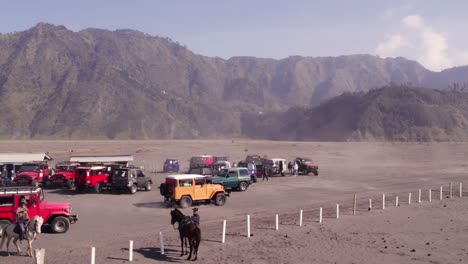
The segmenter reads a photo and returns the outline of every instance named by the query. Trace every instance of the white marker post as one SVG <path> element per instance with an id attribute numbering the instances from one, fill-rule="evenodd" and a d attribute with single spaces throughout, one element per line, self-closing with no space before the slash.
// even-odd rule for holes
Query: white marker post
<path id="1" fill-rule="evenodd" d="M 130 240 L 129 243 L 129 262 L 132 262 L 133 260 L 133 240 Z"/>
<path id="2" fill-rule="evenodd" d="M 429 202 L 433 201 L 432 200 L 432 191 L 433 190 L 429 189 L 428 194 L 429 198 Z"/>
<path id="3" fill-rule="evenodd" d="M 91 250 L 91 264 L 95 264 L 95 247 L 92 247 Z"/>
<path id="4" fill-rule="evenodd" d="M 165 254 L 164 247 L 164 239 L 162 231 L 160 231 L 160 247 L 161 255 L 164 255 Z"/>
<path id="5" fill-rule="evenodd" d="M 276 214 L 275 229 L 276 230 L 278 230 L 279 221 L 278 218 L 278 214 Z"/>
<path id="6" fill-rule="evenodd" d="M 408 205 L 412 204 L 411 203 L 411 201 L 412 197 L 411 199 L 412 193 L 410 192 L 408 196 Z"/>
<path id="7" fill-rule="evenodd" d="M 250 215 L 247 215 L 247 236 L 249 239 L 250 235 Z"/>
<path id="8" fill-rule="evenodd" d="M 382 209 L 385 209 L 385 193 L 383 193 L 382 196 Z"/>
<path id="9" fill-rule="evenodd" d="M 460 183 L 459 186 L 459 197 L 462 197 L 462 183 Z"/>
<path id="10" fill-rule="evenodd" d="M 322 216 L 322 207 L 320 207 L 319 214 L 319 223 L 321 224 L 323 219 Z"/>
<path id="11" fill-rule="evenodd" d="M 302 226 L 303 222 L 303 211 L 301 208 L 300 213 L 299 226 Z"/>
<path id="12" fill-rule="evenodd" d="M 440 200 L 443 200 L 443 186 L 440 186 Z"/>
<path id="13" fill-rule="evenodd" d="M 223 220 L 223 224 L 222 235 L 222 243 L 225 243 L 226 227 L 226 220 Z"/>
<path id="14" fill-rule="evenodd" d="M 399 199 L 397 195 L 395 201 L 395 206 L 398 207 L 399 205 Z"/>
<path id="15" fill-rule="evenodd" d="M 339 219 L 340 215 L 339 208 L 339 204 L 337 204 L 336 207 L 336 219 Z"/>
<path id="16" fill-rule="evenodd" d="M 453 184 L 451 181 L 450 183 L 449 198 L 452 199 L 453 195 L 451 194 L 453 194 L 452 190 Z"/>
<path id="17" fill-rule="evenodd" d="M 419 189 L 418 194 L 418 203 L 421 203 L 421 189 Z"/>
<path id="18" fill-rule="evenodd" d="M 353 202 L 353 215 L 356 215 L 356 206 L 357 200 L 356 202 L 357 198 L 355 193 L 354 195 Z"/>
<path id="19" fill-rule="evenodd" d="M 372 209 L 372 199 L 369 199 L 369 202 L 368 211 L 371 211 Z"/>

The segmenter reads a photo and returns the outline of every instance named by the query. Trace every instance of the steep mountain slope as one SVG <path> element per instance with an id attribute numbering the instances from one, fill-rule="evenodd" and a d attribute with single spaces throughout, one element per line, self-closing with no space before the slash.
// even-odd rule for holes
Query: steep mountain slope
<path id="1" fill-rule="evenodd" d="M 287 111 L 290 107 L 308 107 L 345 92 L 365 91 L 391 83 L 427 83 L 445 88 L 454 78 L 458 81 L 467 76 L 465 70 L 452 74 L 447 74 L 443 81 L 436 82 L 438 74 L 427 71 L 418 63 L 401 58 L 383 59 L 368 55 L 360 55 L 320 58 L 294 57 L 278 60 L 247 57 L 236 57 L 226 60 L 197 55 L 170 39 L 151 36 L 132 30 L 111 31 L 95 29 L 72 32 L 61 26 L 41 23 L 27 31 L 0 35 L 0 138 L 182 138 L 242 136 L 240 114 L 247 113 Z"/>
<path id="2" fill-rule="evenodd" d="M 248 136 L 253 137 L 288 140 L 339 141 L 357 141 L 361 140 L 396 141 L 464 141 L 468 139 L 468 92 L 456 91 L 443 91 L 424 88 L 415 88 L 404 86 L 389 86 L 378 89 L 374 89 L 368 92 L 347 93 L 329 100 L 317 107 L 308 109 L 296 108 L 284 113 L 252 114 L 243 114 L 243 123 L 254 123 L 254 126 L 243 126 L 243 133 Z"/>

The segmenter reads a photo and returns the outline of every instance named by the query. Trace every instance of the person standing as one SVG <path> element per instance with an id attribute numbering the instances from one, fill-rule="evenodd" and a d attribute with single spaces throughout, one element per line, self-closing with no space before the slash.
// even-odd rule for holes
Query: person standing
<path id="1" fill-rule="evenodd" d="M 265 177 L 267 181 L 269 180 L 268 177 L 268 173 L 267 166 L 268 165 L 264 164 L 262 170 L 263 168 L 262 175 L 262 181 L 266 180 L 265 179 Z"/>
<path id="2" fill-rule="evenodd" d="M 293 166 L 291 162 L 292 161 L 289 161 L 287 166 L 290 176 L 294 175 L 293 174 Z"/>
<path id="3" fill-rule="evenodd" d="M 299 167 L 297 162 L 295 162 L 293 168 L 294 172 L 294 176 L 298 177 L 296 176 L 298 176 L 298 171 Z"/>
<path id="4" fill-rule="evenodd" d="M 284 176 L 283 168 L 284 169 L 283 161 L 279 161 L 279 172 L 281 176 Z"/>

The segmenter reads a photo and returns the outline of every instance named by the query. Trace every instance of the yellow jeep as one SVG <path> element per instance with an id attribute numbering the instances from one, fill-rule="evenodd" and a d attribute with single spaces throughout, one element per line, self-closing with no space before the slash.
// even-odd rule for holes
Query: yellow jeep
<path id="1" fill-rule="evenodd" d="M 180 207 L 185 208 L 191 206 L 193 201 L 205 201 L 209 202 L 213 201 L 217 206 L 221 206 L 225 204 L 226 198 L 229 195 L 221 184 L 211 184 L 208 178 L 202 175 L 190 174 L 179 174 L 177 175 L 170 175 L 165 178 L 165 183 L 161 183 L 160 190 L 161 195 L 165 197 L 165 201 L 173 203 L 178 203 Z"/>

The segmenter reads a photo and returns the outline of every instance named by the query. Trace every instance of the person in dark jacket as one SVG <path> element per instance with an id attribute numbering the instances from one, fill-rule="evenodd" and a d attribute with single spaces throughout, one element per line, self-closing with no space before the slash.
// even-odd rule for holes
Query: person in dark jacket
<path id="1" fill-rule="evenodd" d="M 290 160 L 287 166 L 288 170 L 289 170 L 289 174 L 292 175 L 293 173 L 293 166 L 291 162 Z"/>
<path id="2" fill-rule="evenodd" d="M 197 208 L 193 208 L 193 214 L 191 218 L 193 222 L 195 222 L 197 225 L 198 228 L 200 225 L 200 215 L 198 213 L 199 209 Z"/>
<path id="3" fill-rule="evenodd" d="M 265 179 L 265 177 L 268 182 L 269 178 L 268 180 L 268 174 L 269 172 L 267 168 L 267 166 L 265 163 L 263 166 L 262 177 L 262 181 L 266 180 Z"/>

